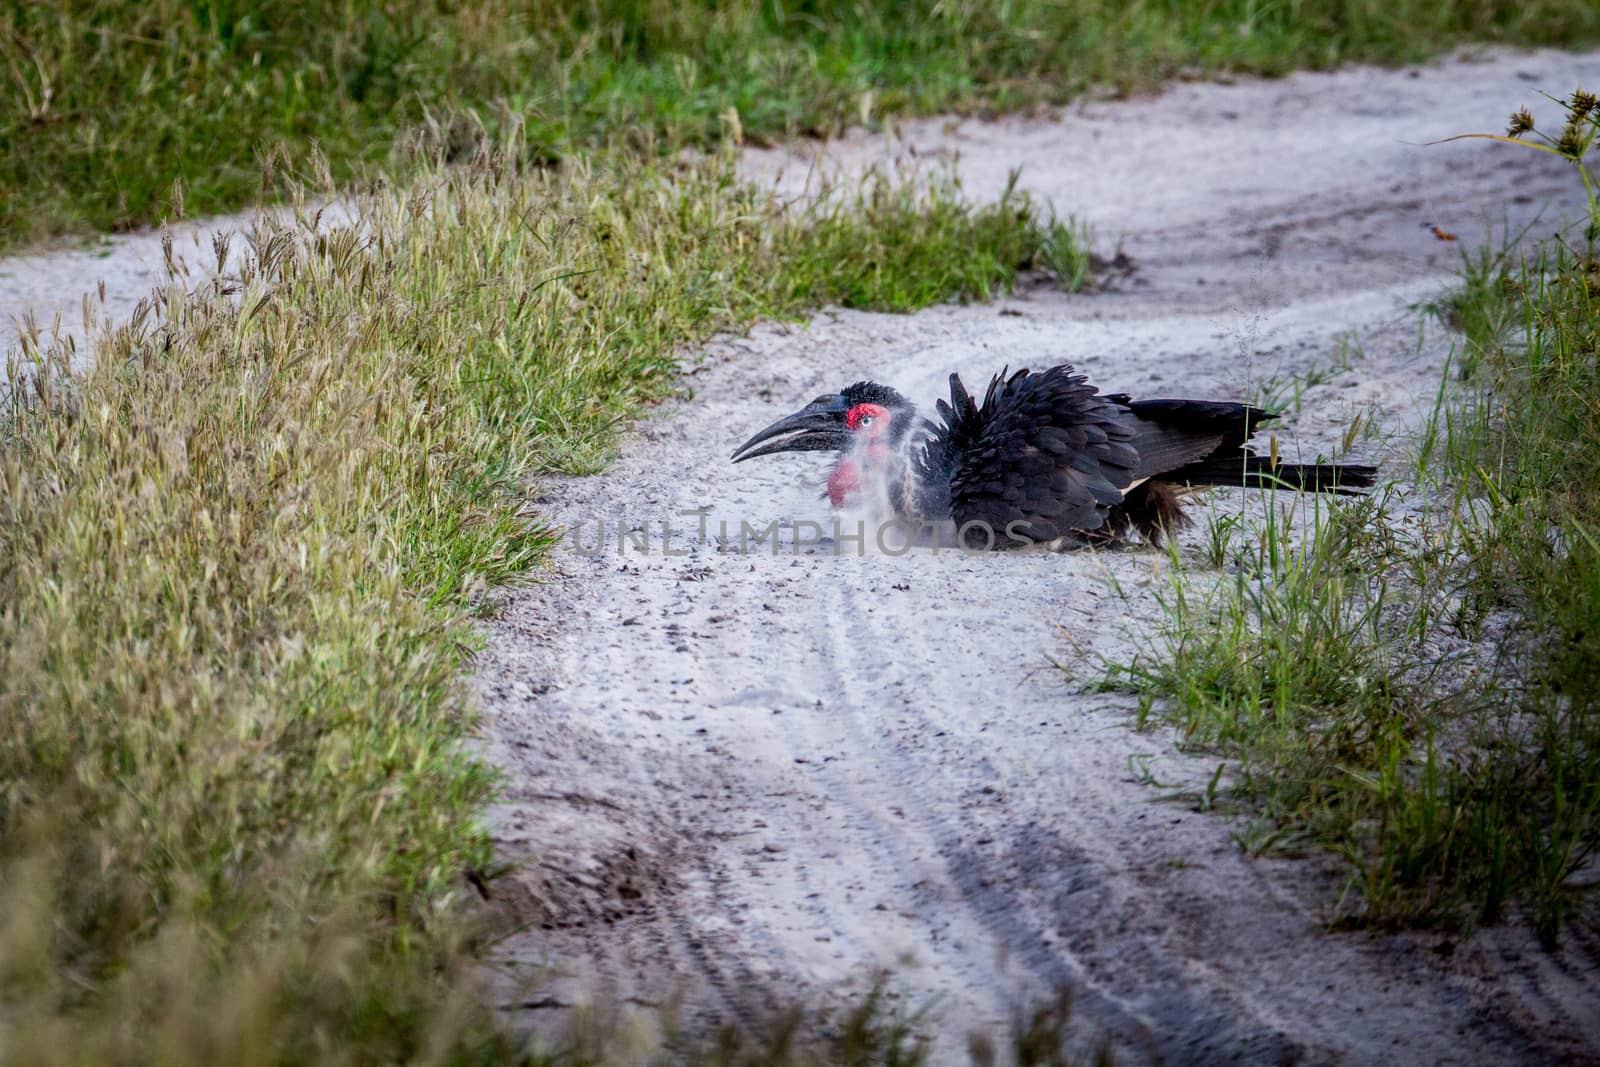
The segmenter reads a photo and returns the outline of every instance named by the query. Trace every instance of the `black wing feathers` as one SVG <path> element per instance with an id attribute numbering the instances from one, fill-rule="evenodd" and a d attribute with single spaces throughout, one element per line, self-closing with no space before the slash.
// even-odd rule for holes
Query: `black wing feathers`
<path id="1" fill-rule="evenodd" d="M 950 376 L 950 400 L 936 405 L 942 422 L 929 424 L 918 459 L 919 514 L 953 518 L 959 527 L 984 522 L 996 546 L 1096 532 L 1116 538 L 1135 525 L 1148 540 L 1158 544 L 1161 532 L 1185 524 L 1178 499 L 1183 485 L 1283 485 L 1304 490 L 1346 492 L 1373 484 L 1376 468 L 1351 464 L 1277 465 L 1245 448 L 1254 431 L 1277 416 L 1263 409 L 1240 403 L 1179 399 L 1133 400 L 1126 394 L 1101 395 L 1067 364 L 1036 374 L 1026 370 L 994 376 L 978 403 L 955 374 Z"/>
<path id="2" fill-rule="evenodd" d="M 1115 398 L 1137 421 L 1133 442 L 1142 457 L 1136 477 L 1163 477 L 1168 473 L 1204 459 L 1239 454 L 1248 438 L 1262 424 L 1277 417 L 1269 411 L 1240 403 L 1180 399 L 1133 401 L 1120 394 Z"/>
<path id="3" fill-rule="evenodd" d="M 938 405 L 945 424 L 930 445 L 930 453 L 941 450 L 950 469 L 949 513 L 959 526 L 985 522 L 998 542 L 1016 536 L 1045 541 L 1074 531 L 1098 529 L 1135 478 L 1140 454 L 1132 442 L 1134 427 L 1121 408 L 1105 399 L 1067 364 L 1035 375 L 1025 370 L 991 379 L 981 406 L 975 403 L 957 376 L 951 375 L 951 403 Z"/>
<path id="4" fill-rule="evenodd" d="M 1245 443 L 1260 426 L 1279 417 L 1264 409 L 1232 402 L 1173 399 L 1133 401 L 1121 395 L 1116 399 L 1142 422 L 1134 441 L 1141 450 L 1141 472 L 1176 485 L 1221 485 L 1286 488 L 1349 495 L 1376 482 L 1376 467 L 1349 463 L 1295 464 L 1277 463 L 1248 451 Z"/>

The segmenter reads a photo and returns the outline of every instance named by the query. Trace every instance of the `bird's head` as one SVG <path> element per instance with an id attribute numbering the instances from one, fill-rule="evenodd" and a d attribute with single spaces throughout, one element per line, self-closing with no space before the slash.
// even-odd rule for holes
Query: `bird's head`
<path id="1" fill-rule="evenodd" d="M 882 474 L 916 422 L 915 406 L 893 388 L 867 381 L 855 383 L 836 393 L 821 396 L 799 411 L 774 422 L 746 441 L 732 456 L 734 462 L 781 452 L 830 451 L 841 455 L 829 479 L 829 496 L 836 508 L 847 505 L 859 490 L 865 475 Z"/>

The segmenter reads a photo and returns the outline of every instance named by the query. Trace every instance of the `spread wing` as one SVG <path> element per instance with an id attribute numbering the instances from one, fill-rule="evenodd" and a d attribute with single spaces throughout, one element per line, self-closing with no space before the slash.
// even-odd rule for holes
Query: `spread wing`
<path id="1" fill-rule="evenodd" d="M 1125 394 L 1110 394 L 1104 398 L 1134 415 L 1132 443 L 1140 457 L 1136 478 L 1152 477 L 1181 483 L 1186 479 L 1177 476 L 1192 464 L 1228 459 L 1238 466 L 1245 458 L 1245 443 L 1258 427 L 1278 417 L 1263 409 L 1235 402 L 1180 399 L 1133 400 Z"/>
<path id="2" fill-rule="evenodd" d="M 992 378 L 980 406 L 955 374 L 950 377 L 951 401 L 937 404 L 944 423 L 933 431 L 923 456 L 931 475 L 948 471 L 948 512 L 960 528 L 970 523 L 986 523 L 996 545 L 1004 546 L 1013 536 L 1046 541 L 1074 531 L 1097 530 L 1141 474 L 1140 453 L 1134 442 L 1140 425 L 1125 407 L 1103 397 L 1065 363 L 1035 375 L 1025 370 Z"/>
<path id="3" fill-rule="evenodd" d="M 1065 363 L 1035 375 L 1025 370 L 993 377 L 980 405 L 967 391 L 957 375 L 950 378 L 950 401 L 937 404 L 942 423 L 928 424 L 922 450 L 915 457 L 920 514 L 951 516 L 960 527 L 981 523 L 988 531 L 965 535 L 968 545 L 987 541 L 994 548 L 1108 527 L 1115 533 L 1140 520 L 1129 493 L 1150 480 L 1152 489 L 1138 491 L 1140 499 L 1161 485 L 1287 485 L 1309 491 L 1354 492 L 1375 482 L 1376 468 L 1349 464 L 1282 464 L 1250 453 L 1245 443 L 1258 426 L 1275 418 L 1274 413 L 1242 403 L 1181 399 L 1133 400 L 1125 394 L 1101 395 Z M 1170 498 L 1172 515 L 1147 517 L 1157 528 L 1182 519 Z"/>

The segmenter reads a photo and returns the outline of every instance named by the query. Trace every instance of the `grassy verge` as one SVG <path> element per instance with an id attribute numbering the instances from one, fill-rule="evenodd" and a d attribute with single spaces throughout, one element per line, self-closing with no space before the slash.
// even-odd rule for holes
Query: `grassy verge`
<path id="1" fill-rule="evenodd" d="M 277 160 L 279 175 L 319 145 L 337 179 L 396 164 L 395 143 L 435 111 L 476 110 L 491 127 L 510 118 L 526 128 L 525 162 L 551 161 L 586 145 L 619 142 L 646 148 L 706 143 L 731 132 L 762 139 L 798 132 L 827 132 L 887 115 L 1014 108 L 1071 98 L 1092 86 L 1151 88 L 1177 77 L 1229 71 L 1271 74 L 1350 61 L 1413 62 L 1469 40 L 1573 46 L 1600 37 L 1600 13 L 1589 0 L 1363 0 L 1104 2 L 917 0 L 911 3 L 679 4 L 656 0 L 482 0 L 437 6 L 386 0 L 238 3 L 228 0 L 158 0 L 137 5 L 106 0 L 26 1 L 0 10 L 0 248 L 58 233 L 102 230 L 158 221 L 180 180 L 192 214 L 241 206 L 263 189 L 261 159 Z"/>
<path id="2" fill-rule="evenodd" d="M 471 611 L 485 587 L 514 581 L 542 557 L 551 536 L 519 513 L 524 477 L 541 469 L 589 470 L 604 460 L 619 422 L 668 387 L 677 350 L 715 330 L 831 302 L 893 310 L 1001 289 L 1042 249 L 1048 224 L 1020 197 L 974 211 L 946 184 L 914 191 L 872 181 L 803 209 L 785 208 L 733 180 L 729 161 L 665 168 L 613 156 L 520 175 L 516 144 L 466 167 L 428 169 L 418 184 L 358 200 L 352 225 L 262 224 L 250 238 L 252 256 L 189 296 L 176 286 L 105 340 L 92 373 L 72 379 L 40 339 L 27 345 L 41 367 L 0 418 L 0 1013 L 4 1057 L 29 1064 L 503 1062 L 509 1054 L 471 983 L 463 903 L 491 860 L 478 816 L 495 776 L 461 749 L 473 715 L 457 676 L 476 640 Z"/>
<path id="3" fill-rule="evenodd" d="M 1551 240 L 1520 262 L 1510 254 L 1486 254 L 1468 262 L 1464 286 L 1441 310 L 1466 333 L 1454 363 L 1467 385 L 1444 384 L 1434 419 L 1423 434 L 1409 515 L 1387 494 L 1292 521 L 1269 505 L 1260 524 L 1213 523 L 1211 560 L 1232 570 L 1207 584 L 1176 580 L 1164 595 L 1168 623 L 1145 656 L 1112 667 L 1105 684 L 1139 693 L 1143 718 L 1174 723 L 1188 744 L 1222 756 L 1232 772 L 1222 796 L 1250 814 L 1240 841 L 1259 850 L 1314 842 L 1344 855 L 1352 870 L 1349 917 L 1370 923 L 1494 922 L 1515 907 L 1552 944 L 1568 919 L 1596 920 L 1592 865 L 1600 842 L 1600 405 L 1600 203 L 1581 159 L 1600 137 L 1600 106 L 1587 94 L 1573 95 L 1566 130 L 1543 146 L 1575 161 L 1590 195 L 1590 219 L 1577 244 Z"/>

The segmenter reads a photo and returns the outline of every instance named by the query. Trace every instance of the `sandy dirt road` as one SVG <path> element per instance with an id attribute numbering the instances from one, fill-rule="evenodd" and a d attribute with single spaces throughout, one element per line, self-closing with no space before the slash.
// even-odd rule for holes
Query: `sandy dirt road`
<path id="1" fill-rule="evenodd" d="M 538 506 L 600 553 L 564 549 L 549 582 L 511 600 L 478 667 L 489 753 L 506 769 L 510 792 L 494 818 L 502 859 L 521 864 L 500 894 L 528 927 L 498 946 L 500 960 L 549 968 L 536 988 L 502 982 L 503 1001 L 517 1024 L 555 1035 L 574 1004 L 610 999 L 646 1021 L 669 1002 L 690 1019 L 754 1019 L 776 1000 L 843 1001 L 887 965 L 900 1004 L 924 1011 L 941 1062 L 964 1062 L 967 1030 L 1004 1025 L 1015 1007 L 1070 990 L 1085 1042 L 1109 1037 L 1127 1062 L 1481 1063 L 1600 1060 L 1600 952 L 1580 935 L 1552 956 L 1515 926 L 1471 936 L 1333 934 L 1325 927 L 1339 884 L 1315 861 L 1250 859 L 1233 843 L 1226 820 L 1158 799 L 1136 768 L 1181 788 L 1204 784 L 1216 761 L 1176 755 L 1170 738 L 1132 733 L 1123 702 L 1074 692 L 1048 660 L 1120 651 L 1155 610 L 1158 554 L 886 554 L 847 543 L 799 544 L 830 517 L 820 493 L 826 461 L 790 455 L 731 467 L 726 457 L 748 434 L 820 393 L 869 376 L 930 403 L 953 368 L 974 384 L 1001 367 L 1075 362 L 1106 390 L 1239 398 L 1262 380 L 1328 365 L 1346 335 L 1360 350 L 1279 432 L 1289 454 L 1327 450 L 1357 412 L 1372 412 L 1390 436 L 1366 454 L 1393 458 L 1431 405 L 1452 338 L 1415 308 L 1450 285 L 1461 253 L 1507 223 L 1546 234 L 1577 205 L 1575 178 L 1558 160 L 1480 143 L 1419 147 L 1456 132 L 1500 130 L 1510 110 L 1552 94 L 1600 82 L 1600 55 L 1498 54 L 1399 72 L 1360 70 L 1233 85 L 1183 86 L 1157 99 L 1085 105 L 1056 120 L 903 124 L 898 138 L 858 137 L 832 146 L 826 167 L 941 158 L 955 163 L 973 199 L 993 198 L 1020 164 L 1022 186 L 1091 221 L 1106 248 L 1120 241 L 1139 269 L 1107 292 L 1072 296 L 1035 288 L 999 302 L 895 316 L 835 311 L 708 347 L 684 375 L 685 396 L 646 417 L 606 475 L 548 482 Z M 750 173 L 801 191 L 811 160 L 774 151 L 749 156 Z M 761 528 L 778 519 L 778 544 L 739 545 L 740 521 Z M 1222 492 L 1213 507 L 1261 507 Z"/>

